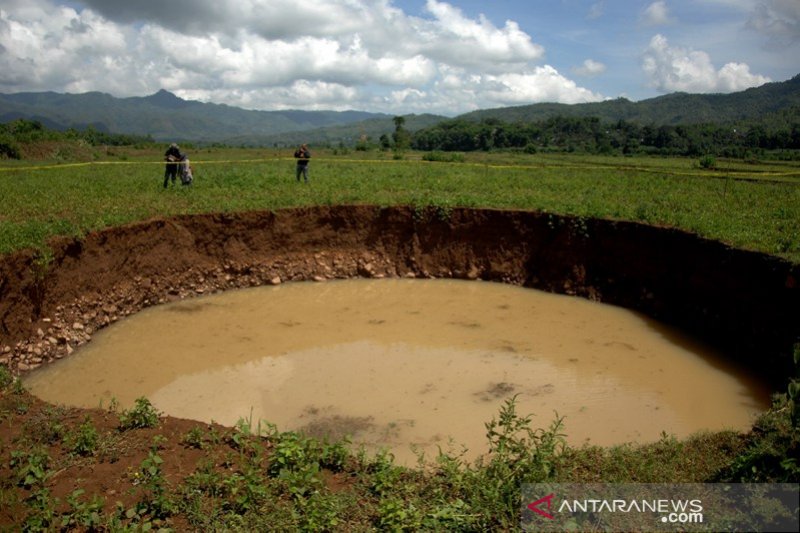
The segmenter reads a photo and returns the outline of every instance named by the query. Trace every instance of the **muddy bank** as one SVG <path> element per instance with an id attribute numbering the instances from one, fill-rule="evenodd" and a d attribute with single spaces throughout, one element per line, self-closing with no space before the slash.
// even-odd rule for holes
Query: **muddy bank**
<path id="1" fill-rule="evenodd" d="M 503 282 L 585 297 L 630 308 L 695 334 L 722 349 L 780 387 L 791 369 L 791 346 L 800 339 L 800 266 L 763 254 L 738 250 L 680 231 L 612 221 L 579 219 L 531 212 L 460 209 L 451 210 L 346 206 L 306 208 L 268 212 L 188 216 L 143 222 L 88 235 L 81 239 L 62 239 L 53 243 L 53 255 L 42 260 L 29 251 L 0 258 L 0 361 L 19 373 L 70 354 L 78 346 L 89 341 L 94 331 L 150 305 L 235 288 L 290 281 L 360 277 L 452 277 Z"/>

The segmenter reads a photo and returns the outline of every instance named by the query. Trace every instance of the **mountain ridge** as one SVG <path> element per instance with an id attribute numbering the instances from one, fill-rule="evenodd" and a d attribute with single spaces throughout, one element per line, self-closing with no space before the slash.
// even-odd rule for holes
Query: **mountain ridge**
<path id="1" fill-rule="evenodd" d="M 83 129 L 89 126 L 104 132 L 150 136 L 156 140 L 184 140 L 216 142 L 243 135 L 264 136 L 335 126 L 377 118 L 391 119 L 390 115 L 357 111 L 306 111 L 300 110 L 266 111 L 248 110 L 228 105 L 186 100 L 163 89 L 149 96 L 118 98 L 103 92 L 91 92 L 76 94 L 48 92 L 31 92 L 0 94 L 0 123 L 20 118 L 38 120 L 48 127 L 63 130 L 71 128 Z"/>
<path id="2" fill-rule="evenodd" d="M 96 91 L 78 94 L 46 92 L 0 93 L 0 123 L 20 118 L 39 121 L 53 129 L 83 129 L 91 127 L 104 132 L 149 136 L 158 141 L 222 142 L 249 145 L 280 145 L 301 142 L 353 144 L 365 136 L 374 141 L 380 136 L 394 131 L 393 115 L 360 111 L 318 111 L 292 110 L 270 111 L 249 110 L 233 106 L 183 99 L 168 91 L 162 89 L 148 96 L 118 98 L 106 93 Z M 605 121 L 626 121 L 659 126 L 706 123 L 734 123 L 738 121 L 753 120 L 800 105 L 800 74 L 782 82 L 775 82 L 733 93 L 700 94 L 676 92 L 636 102 L 621 98 L 583 104 L 540 103 L 472 111 L 452 118 L 433 114 L 407 115 L 404 127 L 412 132 L 446 120 L 525 122 L 543 121 L 557 116 L 574 117 L 596 117 Z"/>
<path id="3" fill-rule="evenodd" d="M 761 115 L 775 112 L 790 106 L 800 105 L 800 73 L 791 79 L 781 82 L 774 82 L 732 93 L 715 93 L 707 94 L 675 92 L 635 102 L 622 98 L 590 103 L 572 104 L 542 103 L 475 111 L 460 115 L 456 118 L 474 121 L 490 119 L 530 122 L 546 120 L 555 116 L 582 117 L 591 116 L 610 121 L 625 120 L 642 124 L 667 125 L 732 122 L 757 118 Z"/>

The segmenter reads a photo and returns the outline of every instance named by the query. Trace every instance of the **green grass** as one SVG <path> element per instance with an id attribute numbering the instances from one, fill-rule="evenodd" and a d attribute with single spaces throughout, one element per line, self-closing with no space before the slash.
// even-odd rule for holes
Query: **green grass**
<path id="1" fill-rule="evenodd" d="M 200 423 L 183 435 L 167 432 L 153 436 L 150 443 L 140 438 L 136 451 L 142 462 L 129 466 L 121 479 L 129 503 L 114 503 L 122 494 L 86 493 L 77 479 L 74 491 L 58 498 L 51 490 L 56 479 L 79 467 L 106 468 L 112 457 L 135 452 L 114 433 L 96 431 L 89 422 L 62 416 L 66 409 L 35 403 L 15 440 L 0 443 L 0 503 L 7 505 L 10 513 L 0 516 L 0 527 L 14 525 L 25 530 L 143 530 L 166 527 L 197 530 L 289 531 L 421 531 L 518 531 L 522 484 L 527 483 L 698 483 L 754 481 L 797 482 L 796 467 L 786 479 L 774 477 L 775 472 L 791 472 L 782 468 L 760 469 L 765 455 L 786 458 L 797 447 L 798 429 L 791 426 L 783 403 L 759 419 L 762 426 L 771 426 L 769 440 L 727 432 L 700 434 L 681 442 L 667 435 L 652 444 L 573 448 L 566 444 L 558 418 L 546 429 L 531 429 L 529 417 L 517 412 L 513 397 L 504 403 L 496 416 L 484 424 L 490 452 L 472 464 L 457 455 L 442 453 L 423 468 L 406 468 L 395 465 L 390 453 L 372 455 L 350 450 L 347 441 L 321 442 L 293 432 L 278 432 L 272 424 L 255 425 L 243 419 L 233 428 L 221 430 Z M 29 394 L 8 385 L 0 389 L 0 421 L 18 416 L 18 400 Z M 93 433 L 93 445 L 80 453 L 63 452 L 75 435 L 88 429 Z M 200 450 L 193 464 L 186 464 L 182 451 L 190 449 Z M 182 464 L 179 475 L 175 475 L 174 464 Z M 125 434 L 142 430 L 126 429 Z"/>
<path id="2" fill-rule="evenodd" d="M 99 465 L 115 454 L 122 440 L 99 434 L 86 420 L 62 424 L 57 411 L 29 412 L 37 407 L 18 382 L 0 365 L 0 424 L 27 413 L 30 419 L 14 442 L 0 442 L 0 507 L 25 509 L 17 516 L 29 530 L 75 527 L 116 530 L 182 525 L 201 530 L 513 530 L 518 528 L 520 485 L 533 482 L 683 482 L 798 481 L 797 449 L 800 436 L 793 397 L 781 395 L 747 435 L 728 432 L 701 434 L 681 442 L 667 435 L 655 443 L 607 448 L 567 446 L 556 421 L 549 429 L 535 429 L 507 403 L 486 427 L 491 453 L 478 463 L 466 464 L 460 457 L 442 454 L 433 466 L 413 470 L 396 466 L 389 455 L 344 454 L 344 443 L 320 443 L 296 434 L 256 430 L 244 422 L 220 435 L 199 428 L 179 437 L 183 447 L 202 450 L 204 455 L 182 481 L 165 479 L 163 465 L 176 460 L 154 445 L 138 469 L 130 473 L 136 504 L 104 513 L 96 495 L 83 494 L 81 488 L 60 499 L 48 492 L 50 480 L 73 464 L 50 464 L 48 451 L 72 450 L 65 460 Z M 294 164 L 289 153 L 260 150 L 200 150 L 191 154 L 196 180 L 194 187 L 163 190 L 160 152 L 118 151 L 85 165 L 9 162 L 0 163 L 0 253 L 40 246 L 53 235 L 75 235 L 128 222 L 178 214 L 274 209 L 313 205 L 364 204 L 518 209 L 626 220 L 677 227 L 742 248 L 764 251 L 800 263 L 800 165 L 783 163 L 756 164 L 719 160 L 715 170 L 700 170 L 697 160 L 673 158 L 626 158 L 507 153 L 467 154 L 463 163 L 427 162 L 420 153 L 407 153 L 399 160 L 384 152 L 313 153 L 310 186 L 294 183 Z M 343 481 L 337 489 L 324 482 L 333 474 Z"/>
<path id="3" fill-rule="evenodd" d="M 26 247 L 38 247 L 52 235 L 80 235 L 89 231 L 153 217 L 198 213 L 280 209 L 299 206 L 353 204 L 474 207 L 547 211 L 553 213 L 626 220 L 680 228 L 741 248 L 762 251 L 800 263 L 800 165 L 785 163 L 751 164 L 734 161 L 718 161 L 716 170 L 701 169 L 697 160 L 682 158 L 632 158 L 542 154 L 490 153 L 467 154 L 463 163 L 423 161 L 424 153 L 407 152 L 399 160 L 384 151 L 340 153 L 315 150 L 310 170 L 312 183 L 308 186 L 294 182 L 294 162 L 287 151 L 264 150 L 208 149 L 190 153 L 195 173 L 195 185 L 190 188 L 162 189 L 163 165 L 158 152 L 132 151 L 87 164 L 9 163 L 0 165 L 0 198 L 4 198 L 0 219 L 0 254 Z"/>

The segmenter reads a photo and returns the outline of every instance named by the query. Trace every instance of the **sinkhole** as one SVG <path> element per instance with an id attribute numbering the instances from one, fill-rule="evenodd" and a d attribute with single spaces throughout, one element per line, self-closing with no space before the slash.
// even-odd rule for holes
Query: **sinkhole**
<path id="1" fill-rule="evenodd" d="M 232 426 L 240 419 L 275 424 L 280 431 L 298 431 L 318 438 L 347 438 L 370 451 L 389 449 L 401 463 L 414 464 L 419 453 L 431 458 L 441 449 L 473 459 L 487 450 L 485 423 L 496 417 L 503 403 L 514 397 L 518 414 L 531 415 L 532 427 L 549 427 L 558 416 L 569 443 L 607 445 L 658 440 L 664 432 L 679 437 L 706 430 L 747 430 L 757 415 L 768 407 L 770 389 L 717 350 L 673 328 L 631 310 L 578 298 L 501 283 L 448 279 L 410 279 L 394 278 L 298 282 L 233 290 L 147 308 L 98 332 L 91 341 L 69 357 L 26 374 L 24 383 L 36 395 L 49 402 L 89 408 L 109 405 L 113 398 L 123 407 L 132 406 L 136 398 L 146 396 L 163 414 Z"/>

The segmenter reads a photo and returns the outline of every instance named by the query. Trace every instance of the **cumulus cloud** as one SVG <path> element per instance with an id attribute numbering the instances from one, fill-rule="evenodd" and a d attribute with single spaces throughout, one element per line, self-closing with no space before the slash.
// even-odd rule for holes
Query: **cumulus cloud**
<path id="1" fill-rule="evenodd" d="M 458 82 L 451 82 L 448 93 L 474 98 L 471 109 L 524 104 L 534 102 L 558 102 L 570 104 L 591 102 L 603 100 L 603 96 L 580 87 L 573 81 L 560 74 L 552 66 L 544 66 L 518 73 L 488 74 L 458 77 Z"/>
<path id="2" fill-rule="evenodd" d="M 673 19 L 669 14 L 669 10 L 665 1 L 659 0 L 649 5 L 642 13 L 640 19 L 640 23 L 645 26 L 658 26 L 667 25 L 673 23 Z"/>
<path id="3" fill-rule="evenodd" d="M 580 67 L 573 68 L 574 73 L 580 76 L 596 76 L 605 72 L 606 70 L 606 65 L 600 62 L 595 61 L 591 59 L 586 59 Z"/>
<path id="4" fill-rule="evenodd" d="M 714 66 L 709 55 L 702 51 L 696 51 L 670 46 L 666 38 L 660 34 L 653 37 L 643 56 L 643 69 L 653 87 L 661 91 L 668 92 L 678 91 L 700 93 L 722 92 L 726 93 L 738 91 L 761 85 L 770 81 L 768 77 L 752 74 L 748 65 L 741 63 L 728 63 L 718 70 Z"/>
<path id="5" fill-rule="evenodd" d="M 585 89 L 578 87 L 575 83 L 557 72 L 553 67 L 544 66 L 525 73 L 512 73 L 493 76 L 486 76 L 484 80 L 492 88 L 487 93 L 491 100 L 508 104 L 521 104 L 530 102 L 555 101 L 570 104 L 591 102 L 602 100 L 602 96 Z"/>
<path id="6" fill-rule="evenodd" d="M 285 0 L 172 0 L 168 2 L 116 0 L 6 0 L 0 10 L 0 92 L 47 90 L 66 92 L 104 91 L 119 97 L 150 94 L 164 88 L 182 97 L 257 109 L 364 109 L 373 111 L 458 113 L 470 109 L 540 101 L 573 102 L 601 99 L 548 66 L 539 65 L 545 50 L 512 19 L 499 26 L 482 15 L 472 19 L 446 1 L 426 0 L 424 16 L 411 16 L 394 6 L 393 0 L 324 0 L 302 3 Z"/>
<path id="7" fill-rule="evenodd" d="M 502 69 L 511 64 L 522 64 L 541 59 L 545 53 L 543 47 L 532 42 L 531 38 L 521 30 L 516 22 L 508 21 L 502 29 L 496 27 L 482 14 L 477 21 L 465 17 L 460 10 L 449 4 L 435 0 L 427 0 L 426 8 L 435 18 L 434 22 L 420 27 L 421 49 L 431 56 L 452 65 Z"/>

